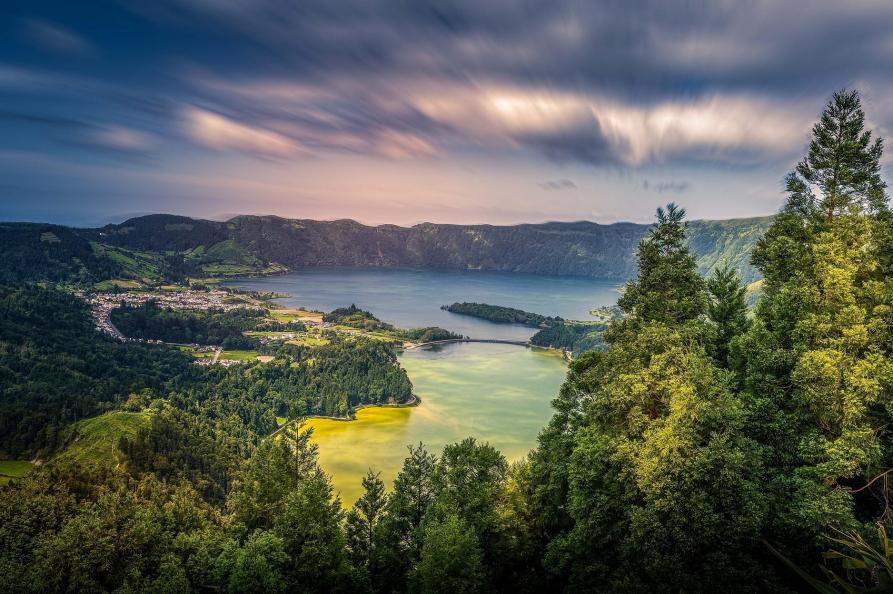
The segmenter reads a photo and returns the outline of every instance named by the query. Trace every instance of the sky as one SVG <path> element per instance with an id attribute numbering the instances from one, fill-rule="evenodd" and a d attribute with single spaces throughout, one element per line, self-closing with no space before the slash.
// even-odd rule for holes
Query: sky
<path id="1" fill-rule="evenodd" d="M 833 91 L 846 87 L 860 90 L 869 126 L 883 137 L 893 132 L 893 3 L 889 0 L 818 1 L 522 0 L 91 0 L 87 2 L 4 0 L 0 5 L 0 220 L 26 220 L 93 226 L 159 211 L 220 220 L 240 213 L 323 219 L 350 218 L 369 224 L 434 222 L 507 224 L 553 220 L 651 221 L 656 206 L 672 201 L 687 207 L 690 217 L 716 219 L 773 214 L 783 202 L 782 179 L 804 153 L 812 125 Z"/>

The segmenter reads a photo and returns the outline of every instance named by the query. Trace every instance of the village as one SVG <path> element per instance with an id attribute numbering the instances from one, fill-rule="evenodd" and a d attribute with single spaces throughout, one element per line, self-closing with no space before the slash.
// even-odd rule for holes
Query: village
<path id="1" fill-rule="evenodd" d="M 151 291 L 105 292 L 88 295 L 80 294 L 90 306 L 96 330 L 123 342 L 137 342 L 151 344 L 165 344 L 160 340 L 128 337 L 117 328 L 111 319 L 111 312 L 123 304 L 137 305 L 153 301 L 160 307 L 181 310 L 207 310 L 230 311 L 245 307 L 268 308 L 269 302 L 257 298 L 222 290 L 201 291 L 179 290 L 175 291 Z M 285 323 L 300 321 L 302 330 L 246 332 L 246 335 L 254 337 L 261 346 L 279 342 L 320 344 L 319 333 L 324 330 L 334 330 L 336 325 L 322 320 L 321 314 L 302 310 L 271 309 L 271 319 Z M 226 351 L 220 346 L 194 343 L 188 344 L 175 345 L 188 350 L 196 357 L 195 363 L 199 365 L 219 365 L 225 367 L 255 359 L 264 361 L 273 358 L 265 355 L 246 356 L 252 351 Z M 339 329 L 348 335 L 361 334 L 355 329 Z"/>

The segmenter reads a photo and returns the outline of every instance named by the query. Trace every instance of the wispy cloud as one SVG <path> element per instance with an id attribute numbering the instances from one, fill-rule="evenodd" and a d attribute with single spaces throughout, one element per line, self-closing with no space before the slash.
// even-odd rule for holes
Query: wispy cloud
<path id="1" fill-rule="evenodd" d="M 303 154 L 306 152 L 298 143 L 284 135 L 273 131 L 244 124 L 210 111 L 195 107 L 189 107 L 182 110 L 183 130 L 187 137 L 200 145 L 217 150 L 241 152 L 263 157 L 290 157 Z"/>
<path id="2" fill-rule="evenodd" d="M 22 24 L 23 33 L 31 42 L 45 50 L 68 56 L 86 56 L 95 53 L 95 47 L 85 38 L 74 31 L 61 25 L 40 19 L 25 19 Z"/>

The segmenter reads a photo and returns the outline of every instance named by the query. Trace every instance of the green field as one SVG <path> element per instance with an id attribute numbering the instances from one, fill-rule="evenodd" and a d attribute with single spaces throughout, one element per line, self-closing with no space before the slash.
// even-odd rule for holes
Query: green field
<path id="1" fill-rule="evenodd" d="M 316 347 L 328 345 L 330 341 L 328 339 L 309 335 L 287 341 L 286 343 L 301 346 Z"/>
<path id="2" fill-rule="evenodd" d="M 134 279 L 144 279 L 156 280 L 160 279 L 163 265 L 163 257 L 159 254 L 126 249 L 95 242 L 91 242 L 92 249 L 97 256 L 106 257 L 120 265 L 124 276 Z"/>
<path id="3" fill-rule="evenodd" d="M 20 478 L 25 476 L 31 471 L 32 467 L 31 462 L 24 460 L 2 460 L 0 463 L 0 485 L 2 485 L 14 478 Z"/>
<path id="4" fill-rule="evenodd" d="M 78 422 L 72 428 L 68 446 L 48 462 L 56 467 L 77 464 L 90 468 L 104 468 L 114 466 L 117 462 L 118 444 L 121 436 L 134 437 L 140 428 L 148 426 L 150 415 L 146 412 L 133 412 L 113 411 Z"/>
<path id="5" fill-rule="evenodd" d="M 111 279 L 109 280 L 105 280 L 94 284 L 95 290 L 106 291 L 117 288 L 122 289 L 138 289 L 143 287 L 143 284 L 136 280 L 122 279 Z"/>
<path id="6" fill-rule="evenodd" d="M 285 323 L 293 321 L 309 321 L 322 322 L 322 313 L 296 309 L 270 309 L 270 317 L 277 321 Z"/>
<path id="7" fill-rule="evenodd" d="M 258 357 L 258 352 L 253 350 L 223 350 L 220 356 L 220 360 L 229 360 L 246 362 L 244 361 L 253 361 Z"/>
<path id="8" fill-rule="evenodd" d="M 273 338 L 282 337 L 288 335 L 294 335 L 297 331 L 258 331 L 247 331 L 242 333 L 246 336 L 253 337 L 262 337 Z"/>

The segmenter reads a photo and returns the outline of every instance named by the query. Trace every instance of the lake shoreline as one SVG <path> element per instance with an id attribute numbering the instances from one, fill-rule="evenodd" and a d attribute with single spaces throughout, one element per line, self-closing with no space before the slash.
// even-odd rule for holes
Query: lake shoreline
<path id="1" fill-rule="evenodd" d="M 276 429 L 269 437 L 273 437 L 277 435 L 289 426 L 299 422 L 311 419 L 321 419 L 344 422 L 356 421 L 356 412 L 360 410 L 375 408 L 389 409 L 390 408 L 408 408 L 417 407 L 422 404 L 421 398 L 415 394 L 411 394 L 412 398 L 409 402 L 397 403 L 369 404 L 364 404 L 354 407 L 350 415 L 344 416 L 318 415 L 306 415 L 286 422 Z"/>
<path id="2" fill-rule="evenodd" d="M 302 419 L 325 419 L 337 421 L 343 421 L 347 422 L 356 420 L 356 412 L 360 410 L 375 408 L 410 408 L 420 406 L 423 400 L 415 394 L 411 394 L 412 398 L 409 402 L 400 403 L 364 404 L 354 407 L 352 413 L 346 416 L 307 415 Z"/>

